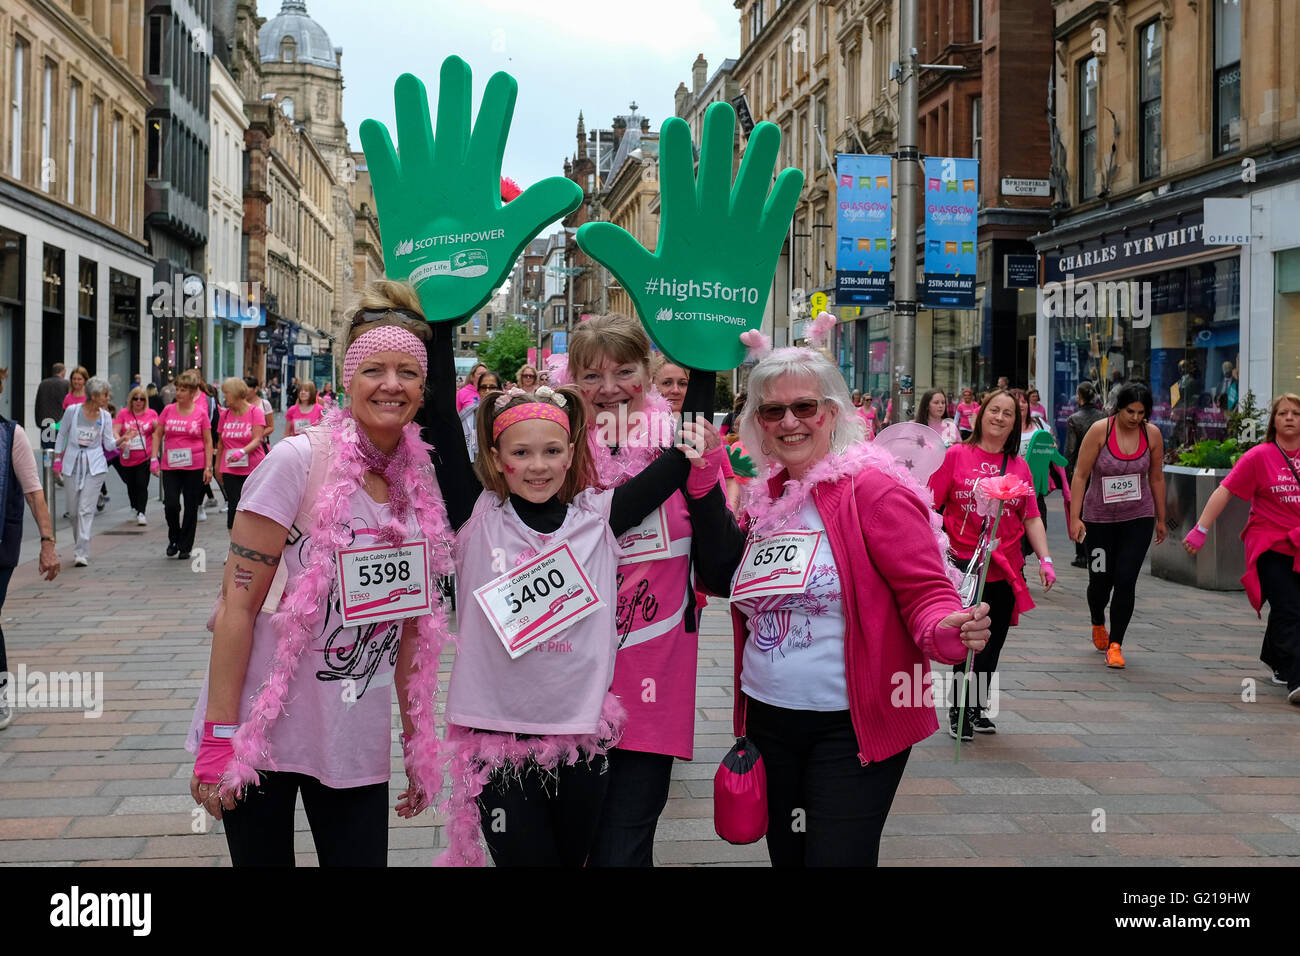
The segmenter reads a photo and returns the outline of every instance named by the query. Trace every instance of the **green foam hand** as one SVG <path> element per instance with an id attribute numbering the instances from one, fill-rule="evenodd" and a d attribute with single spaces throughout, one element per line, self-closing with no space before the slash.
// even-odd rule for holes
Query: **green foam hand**
<path id="1" fill-rule="evenodd" d="M 728 103 L 714 103 L 704 114 L 698 178 L 695 173 L 690 128 L 684 120 L 672 117 L 663 124 L 660 134 L 661 218 L 655 252 L 649 252 L 627 231 L 609 222 L 588 223 L 578 228 L 577 243 L 589 255 L 606 266 L 627 290 L 646 329 L 658 347 L 676 363 L 688 368 L 717 371 L 733 369 L 744 361 L 746 349 L 739 339 L 740 334 L 760 327 L 776 264 L 804 182 L 801 170 L 784 168 L 769 191 L 781 139 L 779 127 L 765 121 L 754 128 L 733 184 L 731 175 L 736 113 Z"/>
<path id="2" fill-rule="evenodd" d="M 374 189 L 387 277 L 414 284 L 428 321 L 461 321 L 485 304 L 509 274 L 522 250 L 543 228 L 577 207 L 583 197 L 581 187 L 564 177 L 552 177 L 535 184 L 504 206 L 500 195 L 502 158 L 517 95 L 517 81 L 502 71 L 489 78 L 476 121 L 471 127 L 471 70 L 463 60 L 452 55 L 442 62 L 435 139 L 425 85 L 411 73 L 398 76 L 394 94 L 397 132 L 401 151 L 395 150 L 386 126 L 369 118 L 360 125 L 360 135 Z"/>
<path id="3" fill-rule="evenodd" d="M 1045 495 L 1049 490 L 1050 468 L 1053 464 L 1063 466 L 1067 464 L 1067 460 L 1058 450 L 1050 432 L 1039 430 L 1031 437 L 1025 455 L 1032 478 L 1036 495 Z"/>
<path id="4" fill-rule="evenodd" d="M 750 478 L 757 477 L 757 471 L 752 459 L 739 447 L 734 444 L 726 448 L 734 475 L 739 478 Z"/>

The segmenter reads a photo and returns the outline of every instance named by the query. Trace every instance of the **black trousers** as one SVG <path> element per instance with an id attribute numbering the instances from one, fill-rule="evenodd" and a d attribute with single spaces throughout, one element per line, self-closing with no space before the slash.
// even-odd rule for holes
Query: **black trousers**
<path id="1" fill-rule="evenodd" d="M 221 486 L 227 502 L 226 522 L 228 530 L 232 528 L 236 510 L 238 506 L 244 484 L 249 476 L 245 475 L 223 474 L 221 478 Z"/>
<path id="2" fill-rule="evenodd" d="M 1286 680 L 1289 692 L 1300 685 L 1300 575 L 1292 570 L 1294 558 L 1277 552 L 1267 551 L 1258 558 L 1256 568 L 1260 581 L 1263 599 L 1268 602 L 1270 610 L 1266 632 L 1265 653 L 1260 656 Z"/>
<path id="3" fill-rule="evenodd" d="M 175 544 L 183 555 L 192 549 L 197 525 L 197 510 L 202 496 L 203 482 L 203 469 L 180 470 L 171 469 L 162 471 L 162 483 L 164 494 L 164 513 L 168 528 L 169 544 Z M 182 520 L 181 504 L 183 498 L 185 515 Z"/>
<path id="4" fill-rule="evenodd" d="M 1134 611 L 1136 583 L 1154 532 L 1154 516 L 1118 522 L 1085 522 L 1086 531 L 1085 544 L 1089 552 L 1089 580 L 1087 595 L 1092 625 L 1104 626 L 1106 607 L 1109 602 L 1111 622 L 1109 632 L 1109 641 L 1121 644 Z"/>
<path id="5" fill-rule="evenodd" d="M 119 458 L 112 464 L 126 486 L 131 510 L 140 513 L 145 513 L 148 495 L 148 487 L 151 473 L 149 460 L 130 466 L 124 466 Z"/>
<path id="6" fill-rule="evenodd" d="M 602 756 L 590 763 L 580 760 L 574 766 L 561 766 L 554 772 L 542 772 L 531 766 L 521 774 L 510 768 L 494 772 L 478 797 L 482 833 L 495 865 L 499 867 L 519 866 L 580 867 L 586 864 L 595 836 L 607 788 L 606 757 Z"/>
<path id="7" fill-rule="evenodd" d="M 1008 581 L 986 581 L 982 600 L 990 606 L 990 637 L 984 649 L 974 655 L 966 702 L 967 706 L 986 708 L 990 706 L 990 701 L 985 698 L 991 688 L 992 675 L 997 669 L 1001 651 L 1008 635 L 1015 603 L 1014 592 Z M 960 692 L 960 684 L 955 682 L 954 696 L 950 706 L 956 706 Z M 953 666 L 954 675 L 965 672 L 965 661 Z"/>
<path id="8" fill-rule="evenodd" d="M 761 754 L 767 778 L 769 824 L 766 839 L 772 867 L 853 866 L 877 866 L 881 834 L 910 753 L 910 747 L 884 760 L 863 766 L 857 756 L 859 749 L 848 711 L 820 712 L 782 709 L 748 698 L 745 734 Z"/>
<path id="9" fill-rule="evenodd" d="M 261 786 L 250 788 L 235 808 L 222 814 L 233 866 L 295 866 L 294 837 L 294 816 L 297 794 L 301 792 L 320 866 L 387 866 L 388 825 L 388 783 L 380 783 L 355 788 L 333 789 L 310 776 L 289 772 L 263 772 Z"/>
<path id="10" fill-rule="evenodd" d="M 674 757 L 616 748 L 609 752 L 608 788 L 589 864 L 594 867 L 652 867 L 654 841 L 658 820 L 667 802 Z"/>

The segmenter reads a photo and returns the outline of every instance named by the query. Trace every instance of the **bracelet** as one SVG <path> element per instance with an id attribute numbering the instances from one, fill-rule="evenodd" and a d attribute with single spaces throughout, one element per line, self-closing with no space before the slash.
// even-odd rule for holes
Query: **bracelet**
<path id="1" fill-rule="evenodd" d="M 1200 531 L 1203 534 L 1208 535 L 1209 529 L 1198 524 L 1196 526 L 1196 530 Z"/>
<path id="2" fill-rule="evenodd" d="M 1050 565 L 1053 564 L 1052 558 L 1049 556 L 1044 556 L 1039 559 L 1041 564 L 1046 564 Z"/>
<path id="3" fill-rule="evenodd" d="M 46 536 L 42 535 L 40 538 L 41 542 L 46 542 L 55 543 L 55 538 L 51 536 Z"/>

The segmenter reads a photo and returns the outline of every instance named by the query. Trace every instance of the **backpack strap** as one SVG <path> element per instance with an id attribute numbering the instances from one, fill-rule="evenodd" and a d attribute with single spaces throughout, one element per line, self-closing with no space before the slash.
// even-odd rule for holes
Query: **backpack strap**
<path id="1" fill-rule="evenodd" d="M 329 434 L 326 428 L 315 426 L 305 432 L 311 448 L 311 458 L 307 481 L 294 523 L 290 529 L 286 545 L 292 545 L 310 531 L 315 519 L 316 503 L 328 469 Z M 267 613 L 275 613 L 287 585 L 287 570 L 283 559 L 278 566 L 261 609 Z"/>

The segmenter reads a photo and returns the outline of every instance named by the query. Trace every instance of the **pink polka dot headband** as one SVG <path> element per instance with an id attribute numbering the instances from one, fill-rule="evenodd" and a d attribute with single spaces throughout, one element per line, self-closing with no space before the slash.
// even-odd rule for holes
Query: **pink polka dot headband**
<path id="1" fill-rule="evenodd" d="M 539 419 L 556 423 L 565 429 L 566 434 L 570 434 L 570 425 L 568 417 L 563 409 L 554 404 L 543 402 L 530 402 L 509 407 L 498 415 L 493 423 L 493 441 L 496 442 L 507 428 L 522 421 L 533 419 Z"/>
<path id="2" fill-rule="evenodd" d="M 361 364 L 373 355 L 382 352 L 393 351 L 411 355 L 418 361 L 422 374 L 427 375 L 427 357 L 424 343 L 409 330 L 395 325 L 387 325 L 373 328 L 357 338 L 347 350 L 343 371 L 344 388 L 350 388 L 352 379 Z"/>

